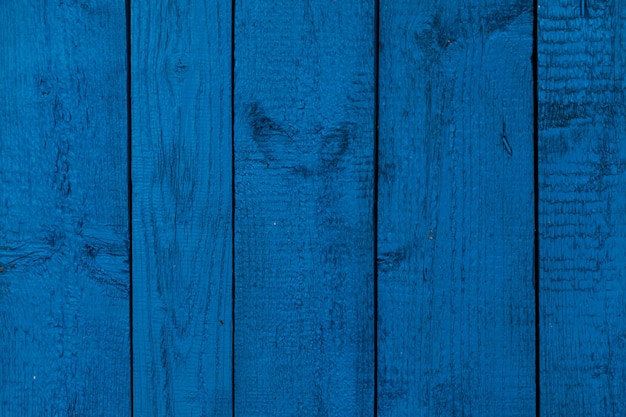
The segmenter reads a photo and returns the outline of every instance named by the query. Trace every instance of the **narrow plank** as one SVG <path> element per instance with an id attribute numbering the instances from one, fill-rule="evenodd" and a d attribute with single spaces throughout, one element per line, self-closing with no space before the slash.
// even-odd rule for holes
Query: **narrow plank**
<path id="1" fill-rule="evenodd" d="M 464 2 L 448 0 L 415 1 L 403 0 L 381 0 L 380 25 L 380 108 L 378 254 L 379 300 L 378 344 L 379 354 L 378 416 L 530 416 L 535 414 L 535 364 L 533 265 L 533 161 L 532 2 L 527 0 L 481 0 L 466 8 Z"/>
<path id="2" fill-rule="evenodd" d="M 623 416 L 626 409 L 626 245 L 626 111 L 624 75 L 626 60 L 626 10 L 623 2 L 558 0 L 547 4 L 540 2 L 538 12 L 538 49 L 540 216 L 540 280 L 541 380 L 542 416 Z"/>
<path id="3" fill-rule="evenodd" d="M 4 1 L 0 2 L 0 144 L 0 416 L 130 416 L 129 250 L 128 233 L 126 62 L 125 6 L 123 1 L 94 0 L 86 2 Z"/>
<path id="4" fill-rule="evenodd" d="M 160 2 L 138 0 L 131 2 L 131 31 L 132 168 L 133 194 L 132 224 L 133 242 L 133 318 L 134 406 L 135 416 L 230 416 L 232 412 L 232 245 L 231 82 L 231 5 L 227 2 L 203 0 L 171 0 Z"/>
<path id="5" fill-rule="evenodd" d="M 241 416 L 372 416 L 373 410 L 374 343 L 373 320 L 374 51 L 374 2 L 357 0 L 296 2 L 263 0 L 236 2 L 235 21 L 235 333 L 235 414 Z"/>

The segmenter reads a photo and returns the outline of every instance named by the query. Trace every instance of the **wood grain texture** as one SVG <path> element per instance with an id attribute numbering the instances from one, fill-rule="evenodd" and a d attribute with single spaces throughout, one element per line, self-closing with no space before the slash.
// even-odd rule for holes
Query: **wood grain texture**
<path id="1" fill-rule="evenodd" d="M 231 6 L 229 2 L 202 0 L 172 0 L 157 2 L 137 0 L 131 3 L 132 122 L 133 240 L 133 343 L 134 365 L 134 412 L 135 417 L 188 416 L 230 416 L 232 412 L 232 320 L 232 216 L 231 85 L 230 80 L 231 46 Z"/>
<path id="2" fill-rule="evenodd" d="M 293 2 L 264 0 L 252 2 L 236 1 L 235 22 L 235 289 L 235 412 L 237 416 L 371 416 L 373 412 L 374 343 L 373 334 L 373 309 L 374 59 L 374 3 L 354 0 Z"/>
<path id="3" fill-rule="evenodd" d="M 538 14 L 539 90 L 540 257 L 541 357 L 542 416 L 626 416 L 626 245 L 626 112 L 624 74 L 626 59 L 626 9 L 623 2 L 558 0 L 539 4 Z"/>
<path id="4" fill-rule="evenodd" d="M 0 2 L 0 143 L 0 416 L 130 416 L 129 256 L 127 199 L 126 42 L 124 2 L 92 0 L 83 2 L 9 1 Z"/>
<path id="5" fill-rule="evenodd" d="M 379 213 L 378 220 L 379 326 L 378 331 L 379 355 L 378 416 L 530 416 L 535 414 L 535 366 L 533 265 L 533 90 L 531 57 L 533 16 L 531 1 L 478 1 L 470 7 L 455 1 L 382 1 L 380 14 Z"/>

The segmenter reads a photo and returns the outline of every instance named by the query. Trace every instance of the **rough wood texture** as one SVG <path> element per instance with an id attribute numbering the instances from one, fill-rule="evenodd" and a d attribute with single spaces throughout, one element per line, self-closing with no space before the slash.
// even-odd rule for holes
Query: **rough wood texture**
<path id="1" fill-rule="evenodd" d="M 478 1 L 469 6 L 457 1 L 380 1 L 380 150 L 378 252 L 379 290 L 379 383 L 378 416 L 531 416 L 535 414 L 535 368 L 533 268 L 533 146 L 532 36 L 533 14 L 531 1 Z"/>
<path id="2" fill-rule="evenodd" d="M 623 416 L 626 409 L 626 194 L 626 110 L 624 92 L 626 9 L 623 2 L 558 0 L 539 4 L 538 38 L 539 52 L 539 115 L 540 231 L 541 381 L 542 416 Z"/>
<path id="3" fill-rule="evenodd" d="M 236 1 L 235 24 L 235 182 L 236 197 L 235 224 L 236 281 L 235 307 L 235 411 L 238 416 L 372 416 L 374 375 L 373 312 L 374 55 L 374 2 L 357 0 L 296 2 Z"/>
<path id="4" fill-rule="evenodd" d="M 232 412 L 231 325 L 232 293 L 231 102 L 230 66 L 231 60 L 231 6 L 229 2 L 196 0 L 162 1 L 136 0 L 131 4 L 132 122 L 133 237 L 133 308 L 134 406 L 135 416 L 230 416 Z"/>
<path id="5" fill-rule="evenodd" d="M 0 7 L 0 168 L 0 416 L 130 416 L 129 278 L 128 254 L 126 80 L 125 61 L 126 40 L 124 3 L 119 1 L 61 2 L 31 1 L 1 1 Z"/>

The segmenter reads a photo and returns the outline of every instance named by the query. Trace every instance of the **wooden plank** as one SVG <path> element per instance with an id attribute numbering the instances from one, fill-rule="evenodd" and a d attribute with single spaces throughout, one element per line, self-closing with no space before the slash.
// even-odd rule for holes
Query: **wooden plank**
<path id="1" fill-rule="evenodd" d="M 626 60 L 626 9 L 623 2 L 560 0 L 538 4 L 538 49 L 540 216 L 540 246 L 541 414 L 545 416 L 623 416 L 626 409 L 626 301 L 626 111 L 624 75 Z"/>
<path id="2" fill-rule="evenodd" d="M 232 412 L 232 222 L 231 81 L 231 3 L 203 0 L 175 0 L 160 2 L 138 0 L 131 3 L 132 144 L 133 218 L 133 313 L 134 411 L 136 416 L 230 416 Z"/>
<path id="3" fill-rule="evenodd" d="M 378 237 L 379 316 L 378 339 L 379 348 L 378 416 L 530 416 L 535 414 L 535 364 L 533 265 L 534 222 L 532 34 L 533 20 L 532 1 L 481 0 L 466 8 L 462 2 L 437 0 L 418 2 L 406 0 L 381 1 L 380 19 L 379 206 Z"/>
<path id="4" fill-rule="evenodd" d="M 125 2 L 94 0 L 89 2 L 4 1 L 0 2 L 0 144 L 0 415 L 8 417 L 74 415 L 130 416 L 129 257 L 128 232 L 126 60 Z"/>
<path id="5" fill-rule="evenodd" d="M 373 412 L 374 342 L 373 335 L 373 296 L 374 72 L 374 2 L 361 0 L 295 2 L 262 0 L 255 2 L 237 1 L 235 15 L 235 338 L 235 414 L 249 416 L 371 416 Z"/>

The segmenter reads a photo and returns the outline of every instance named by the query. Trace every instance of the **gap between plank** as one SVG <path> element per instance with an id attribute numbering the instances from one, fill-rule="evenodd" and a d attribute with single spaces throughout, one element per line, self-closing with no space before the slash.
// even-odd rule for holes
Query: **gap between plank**
<path id="1" fill-rule="evenodd" d="M 534 242 L 533 265 L 533 277 L 535 309 L 535 378 L 536 400 L 536 417 L 540 417 L 541 413 L 540 406 L 541 402 L 540 379 L 540 288 L 540 253 L 539 246 L 540 242 L 539 233 L 539 126 L 538 122 L 539 114 L 538 81 L 538 0 L 533 0 L 533 29 L 532 62 L 533 84 L 533 134 L 534 170 Z"/>
<path id="2" fill-rule="evenodd" d="M 378 368 L 379 364 L 378 345 L 378 259 L 378 196 L 379 160 L 379 66 L 380 44 L 380 0 L 375 0 L 374 5 L 374 111 L 374 175 L 373 198 L 373 233 L 374 241 L 373 256 L 374 260 L 373 265 L 374 269 L 373 276 L 374 281 L 373 286 L 374 329 L 373 333 L 374 339 L 374 385 L 373 416 L 377 417 L 378 413 Z"/>
<path id="3" fill-rule="evenodd" d="M 126 72 L 127 128 L 127 193 L 128 215 L 128 254 L 129 276 L 129 336 L 130 374 L 130 417 L 134 416 L 134 357 L 133 334 L 133 280 L 132 235 L 132 160 L 131 156 L 132 148 L 132 113 L 131 90 L 131 9 L 130 4 L 131 0 L 125 0 L 125 7 L 126 31 Z"/>
<path id="4" fill-rule="evenodd" d="M 236 201 L 235 192 L 235 32 L 235 13 L 236 7 L 235 0 L 231 1 L 231 75 L 231 95 L 230 99 L 231 111 L 231 304 L 231 382 L 232 416 L 235 417 L 235 318 L 235 299 L 236 295 L 235 276 L 235 205 Z"/>

